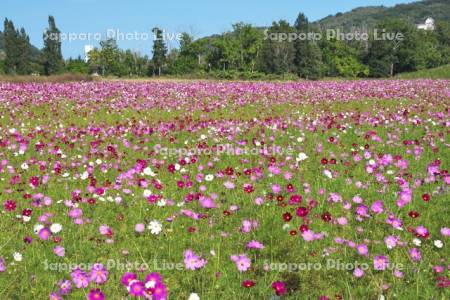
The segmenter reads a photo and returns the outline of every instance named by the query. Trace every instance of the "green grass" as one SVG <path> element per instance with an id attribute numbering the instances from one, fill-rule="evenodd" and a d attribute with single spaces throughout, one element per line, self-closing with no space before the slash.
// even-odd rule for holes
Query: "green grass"
<path id="1" fill-rule="evenodd" d="M 398 74 L 396 77 L 400 79 L 449 79 L 450 77 L 450 65 L 446 65 L 444 66 L 443 66 L 431 69 L 422 70 L 414 72 Z"/>

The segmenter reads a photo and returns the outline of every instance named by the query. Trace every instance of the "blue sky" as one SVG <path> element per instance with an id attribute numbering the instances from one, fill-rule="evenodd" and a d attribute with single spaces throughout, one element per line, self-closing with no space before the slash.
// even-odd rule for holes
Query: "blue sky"
<path id="1" fill-rule="evenodd" d="M 0 9 L 0 17 L 2 21 L 6 17 L 12 20 L 17 27 L 25 27 L 33 45 L 41 48 L 43 31 L 47 26 L 47 18 L 50 14 L 55 17 L 58 28 L 65 33 L 86 33 L 106 35 L 108 29 L 117 29 L 122 33 L 148 33 L 151 37 L 151 28 L 157 26 L 164 29 L 171 34 L 186 31 L 197 37 L 205 36 L 230 30 L 232 24 L 241 21 L 259 26 L 267 25 L 276 20 L 285 19 L 292 23 L 300 11 L 304 12 L 309 19 L 313 21 L 338 12 L 345 12 L 359 6 L 376 5 L 392 6 L 396 4 L 413 2 L 409 0 L 264 0 L 229 0 L 223 1 L 199 0 L 168 0 L 162 1 L 152 0 L 6 0 L 1 0 Z M 68 57 L 75 57 L 82 54 L 84 44 L 98 45 L 94 37 L 91 43 L 82 40 L 69 42 L 63 42 L 63 56 Z M 145 41 L 141 39 L 132 41 L 119 41 L 119 47 L 127 48 L 147 54 L 151 53 L 152 41 Z M 176 41 L 172 41 L 171 47 L 177 46 Z"/>

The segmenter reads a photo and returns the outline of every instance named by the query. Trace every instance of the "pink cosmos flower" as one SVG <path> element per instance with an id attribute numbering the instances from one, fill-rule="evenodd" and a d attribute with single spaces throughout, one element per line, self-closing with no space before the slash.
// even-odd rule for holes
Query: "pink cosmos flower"
<path id="1" fill-rule="evenodd" d="M 389 262 L 387 257 L 385 256 L 375 256 L 374 259 L 374 269 L 377 270 L 385 270 L 388 266 Z"/>
<path id="2" fill-rule="evenodd" d="M 383 201 L 379 200 L 373 203 L 371 207 L 371 211 L 376 214 L 379 214 L 383 212 L 384 210 L 383 205 L 384 207 L 384 205 Z"/>
<path id="3" fill-rule="evenodd" d="M 105 236 L 108 236 L 109 237 L 113 235 L 112 229 L 109 226 L 105 225 L 101 225 L 99 228 L 100 235 L 101 234 Z"/>
<path id="4" fill-rule="evenodd" d="M 4 258 L 0 257 L 0 273 L 3 272 L 7 271 L 6 270 L 6 268 L 4 264 L 5 263 Z"/>
<path id="5" fill-rule="evenodd" d="M 184 252 L 184 261 L 186 269 L 191 270 L 195 270 L 203 268 L 205 266 L 207 262 L 205 259 L 201 258 L 191 250 L 189 249 Z"/>
<path id="6" fill-rule="evenodd" d="M 89 274 L 89 277 L 90 281 L 94 282 L 97 284 L 102 284 L 106 282 L 107 280 L 108 272 L 101 263 L 97 263 L 93 265 L 91 270 Z"/>
<path id="7" fill-rule="evenodd" d="M 409 250 L 409 255 L 412 261 L 417 262 L 419 262 L 420 261 L 422 257 L 421 258 L 421 253 L 419 249 L 415 248 L 413 248 Z"/>
<path id="8" fill-rule="evenodd" d="M 72 280 L 77 288 L 85 288 L 87 287 L 89 283 L 89 279 L 86 273 L 81 270 L 81 269 L 78 268 L 71 272 L 71 276 Z"/>
<path id="9" fill-rule="evenodd" d="M 258 249 L 260 250 L 264 248 L 264 245 L 261 243 L 255 240 L 253 240 L 248 243 L 247 243 L 246 247 L 250 249 Z"/>
<path id="10" fill-rule="evenodd" d="M 358 254 L 365 256 L 369 255 L 368 254 L 368 247 L 364 244 L 360 244 L 356 246 L 356 247 Z"/>
<path id="11" fill-rule="evenodd" d="M 397 244 L 399 240 L 400 239 L 396 236 L 389 236 L 385 238 L 384 241 L 388 249 L 394 249 L 392 248 L 396 247 Z"/>
<path id="12" fill-rule="evenodd" d="M 60 257 L 64 257 L 65 253 L 65 251 L 64 247 L 60 246 L 56 246 L 53 250 L 53 251 L 56 255 Z"/>
<path id="13" fill-rule="evenodd" d="M 250 268 L 251 264 L 251 260 L 244 254 L 239 254 L 241 255 L 233 255 L 230 257 L 232 261 L 236 264 L 237 269 L 241 272 L 245 272 L 246 271 Z"/>
<path id="14" fill-rule="evenodd" d="M 362 269 L 358 267 L 354 270 L 353 274 L 355 277 L 360 278 L 364 276 L 364 272 L 363 269 Z"/>

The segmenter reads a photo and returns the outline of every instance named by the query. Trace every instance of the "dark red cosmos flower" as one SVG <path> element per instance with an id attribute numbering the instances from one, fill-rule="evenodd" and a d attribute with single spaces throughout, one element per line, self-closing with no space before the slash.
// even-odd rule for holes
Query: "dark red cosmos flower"
<path id="1" fill-rule="evenodd" d="M 332 218 L 331 214 L 328 212 L 324 212 L 326 213 L 323 213 L 321 217 L 323 221 L 328 222 L 330 222 Z"/>
<path id="2" fill-rule="evenodd" d="M 231 212 L 227 210 L 224 210 L 223 212 L 224 216 L 230 216 L 231 214 Z"/>
<path id="3" fill-rule="evenodd" d="M 295 191 L 294 187 L 290 182 L 288 185 L 287 183 L 286 189 L 288 193 L 293 193 Z"/>
<path id="4" fill-rule="evenodd" d="M 94 205 L 96 204 L 96 199 L 92 198 L 89 198 L 87 201 L 89 204 Z"/>
<path id="5" fill-rule="evenodd" d="M 175 171 L 175 165 L 173 164 L 171 164 L 167 167 L 169 168 L 167 168 L 170 173 L 174 173 Z"/>
<path id="6" fill-rule="evenodd" d="M 292 236 L 293 236 L 297 235 L 297 231 L 296 230 L 292 230 L 288 233 Z"/>
<path id="7" fill-rule="evenodd" d="M 276 200 L 279 202 L 283 201 L 284 199 L 285 198 L 281 195 L 277 195 Z"/>
<path id="8" fill-rule="evenodd" d="M 14 211 L 16 208 L 16 202 L 12 200 L 8 200 L 4 202 L 4 209 L 9 212 L 12 211 Z"/>
<path id="9" fill-rule="evenodd" d="M 39 178 L 36 176 L 32 176 L 30 179 L 30 184 L 34 187 L 38 187 L 39 185 Z"/>
<path id="10" fill-rule="evenodd" d="M 407 214 L 412 218 L 417 218 L 421 215 L 416 211 L 411 211 Z"/>
<path id="11" fill-rule="evenodd" d="M 306 224 L 305 224 L 303 224 L 299 226 L 300 233 L 301 231 L 302 233 L 310 229 L 309 228 Z"/>
<path id="12" fill-rule="evenodd" d="M 22 212 L 23 217 L 24 216 L 29 216 L 27 217 L 31 216 L 32 212 L 32 210 L 28 208 L 26 210 L 25 208 Z"/>
<path id="13" fill-rule="evenodd" d="M 225 173 L 229 176 L 233 175 L 234 171 L 232 167 L 228 167 L 225 169 Z"/>
<path id="14" fill-rule="evenodd" d="M 299 207 L 298 209 L 297 207 L 296 214 L 296 215 L 300 217 L 304 217 L 308 215 L 309 212 L 307 208 L 303 207 Z"/>
<path id="15" fill-rule="evenodd" d="M 334 143 L 335 139 L 334 137 L 329 137 L 328 141 L 331 143 Z"/>
<path id="16" fill-rule="evenodd" d="M 244 280 L 242 283 L 242 287 L 249 288 L 250 288 L 256 285 L 255 281 L 249 280 Z"/>
<path id="17" fill-rule="evenodd" d="M 292 217 L 292 215 L 288 212 L 287 212 L 283 214 L 283 219 L 286 223 L 287 222 L 291 221 Z"/>
<path id="18" fill-rule="evenodd" d="M 194 233 L 196 230 L 196 228 L 194 227 L 189 227 L 188 230 L 189 233 Z"/>
<path id="19" fill-rule="evenodd" d="M 336 159 L 332 158 L 330 161 L 330 164 L 334 164 L 332 165 L 336 164 Z"/>
<path id="20" fill-rule="evenodd" d="M 322 158 L 321 163 L 322 165 L 326 165 L 328 162 L 329 161 L 325 158 Z"/>
<path id="21" fill-rule="evenodd" d="M 244 184 L 244 188 L 243 188 L 246 193 L 252 193 L 254 190 L 253 186 L 250 184 Z"/>
<path id="22" fill-rule="evenodd" d="M 426 193 L 422 195 L 422 199 L 426 202 L 430 201 L 430 195 Z"/>

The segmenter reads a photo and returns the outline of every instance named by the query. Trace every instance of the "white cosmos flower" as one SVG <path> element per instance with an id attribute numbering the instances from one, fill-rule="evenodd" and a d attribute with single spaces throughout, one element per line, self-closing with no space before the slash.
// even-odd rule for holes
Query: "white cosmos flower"
<path id="1" fill-rule="evenodd" d="M 22 219 L 24 222 L 29 222 L 31 219 L 31 217 L 29 216 L 23 216 Z"/>
<path id="2" fill-rule="evenodd" d="M 80 179 L 82 180 L 86 180 L 89 176 L 88 172 L 86 171 L 85 171 L 81 174 Z"/>
<path id="3" fill-rule="evenodd" d="M 22 261 L 23 257 L 21 253 L 17 252 L 16 251 L 13 255 L 14 260 L 18 262 Z"/>
<path id="4" fill-rule="evenodd" d="M 143 193 L 143 196 L 146 198 L 150 196 L 152 194 L 150 190 L 146 189 L 145 189 Z"/>
<path id="5" fill-rule="evenodd" d="M 50 227 L 50 231 L 55 234 L 60 232 L 62 229 L 62 225 L 58 223 L 53 223 Z"/>
<path id="6" fill-rule="evenodd" d="M 166 206 L 166 201 L 163 199 L 162 199 L 158 201 L 157 204 L 158 207 L 162 207 Z"/>
<path id="7" fill-rule="evenodd" d="M 205 176 L 205 180 L 208 181 L 212 181 L 214 179 L 214 175 L 210 174 L 209 174 Z"/>
<path id="8" fill-rule="evenodd" d="M 303 161 L 307 159 L 308 157 L 305 153 L 301 152 L 303 153 L 299 153 L 296 159 L 298 161 Z"/>
<path id="9" fill-rule="evenodd" d="M 200 300 L 200 298 L 198 294 L 196 293 L 191 293 L 188 299 L 189 300 Z"/>
<path id="10" fill-rule="evenodd" d="M 45 227 L 43 225 L 38 223 L 39 224 L 34 225 L 33 232 L 36 234 L 38 234 L 41 229 Z"/>
<path id="11" fill-rule="evenodd" d="M 179 171 L 181 168 L 180 164 L 176 163 L 175 166 L 174 164 L 175 170 Z"/>
<path id="12" fill-rule="evenodd" d="M 332 178 L 332 174 L 330 170 L 324 170 L 323 174 L 327 177 L 331 179 Z"/>
<path id="13" fill-rule="evenodd" d="M 442 248 L 443 246 L 443 242 L 440 240 L 435 240 L 434 242 L 434 246 L 438 248 Z"/>
<path id="14" fill-rule="evenodd" d="M 155 220 L 154 220 L 150 222 L 147 227 L 153 235 L 158 235 L 162 230 L 162 224 L 159 222 Z"/>
<path id="15" fill-rule="evenodd" d="M 303 143 L 304 139 L 303 137 L 298 137 L 297 140 L 297 142 L 301 143 L 302 141 Z"/>
<path id="16" fill-rule="evenodd" d="M 23 163 L 21 166 L 21 167 L 23 170 L 27 170 L 29 167 L 27 163 Z"/>
<path id="17" fill-rule="evenodd" d="M 202 134 L 200 137 L 201 140 L 204 140 L 208 137 L 206 135 Z"/>
<path id="18" fill-rule="evenodd" d="M 100 165 L 102 162 L 102 160 L 100 159 L 98 159 L 95 161 L 97 165 Z"/>
<path id="19" fill-rule="evenodd" d="M 421 242 L 422 243 L 420 239 L 414 238 L 413 240 L 413 244 L 417 246 L 421 246 Z"/>
<path id="20" fill-rule="evenodd" d="M 146 167 L 143 171 L 143 172 L 145 175 L 154 177 L 155 175 L 155 174 L 150 167 Z"/>

